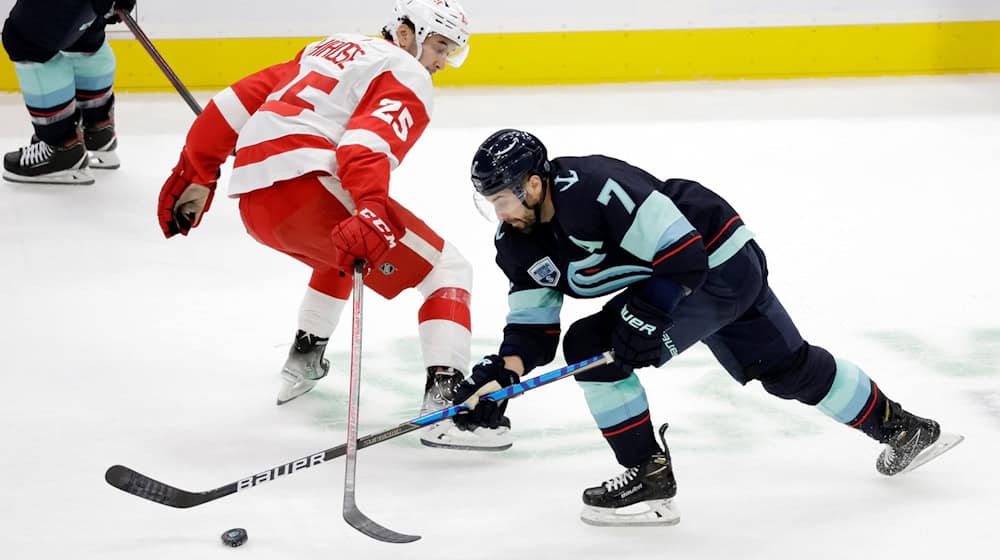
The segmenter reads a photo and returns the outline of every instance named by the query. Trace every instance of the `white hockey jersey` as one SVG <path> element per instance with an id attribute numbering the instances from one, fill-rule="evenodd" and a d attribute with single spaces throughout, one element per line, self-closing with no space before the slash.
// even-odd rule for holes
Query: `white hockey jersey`
<path id="1" fill-rule="evenodd" d="M 432 108 L 432 84 L 429 73 L 413 56 L 387 40 L 352 34 L 338 34 L 306 46 L 296 59 L 248 76 L 216 95 L 196 121 L 188 134 L 185 152 L 198 171 L 197 181 L 214 182 L 219 168 L 235 145 L 236 155 L 228 195 L 235 196 L 316 171 L 337 177 L 356 203 L 374 196 L 383 202 L 388 195 L 389 173 L 397 167 L 428 125 Z"/>

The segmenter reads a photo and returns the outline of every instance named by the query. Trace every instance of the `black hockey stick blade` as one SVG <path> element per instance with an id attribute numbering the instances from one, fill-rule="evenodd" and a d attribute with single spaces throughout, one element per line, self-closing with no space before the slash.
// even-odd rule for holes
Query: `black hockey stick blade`
<path id="1" fill-rule="evenodd" d="M 401 544 L 413 542 L 419 540 L 421 537 L 417 535 L 410 535 L 396 532 L 381 525 L 371 519 L 358 509 L 355 503 L 351 502 L 350 504 L 345 504 L 343 514 L 344 519 L 348 524 L 362 533 L 376 540 L 384 542 Z"/>
<path id="2" fill-rule="evenodd" d="M 188 508 L 223 497 L 236 491 L 234 485 L 229 485 L 205 492 L 190 492 L 176 488 L 158 481 L 122 465 L 115 465 L 106 470 L 105 479 L 108 484 L 131 494 L 147 500 L 177 508 Z"/>
<path id="3" fill-rule="evenodd" d="M 342 456 L 346 453 L 346 443 L 303 457 L 210 490 L 198 492 L 187 491 L 156 480 L 126 466 L 114 465 L 107 469 L 105 479 L 108 484 L 125 492 L 150 501 L 171 507 L 183 509 L 201 505 L 239 492 L 251 489 L 261 484 L 329 461 Z M 528 391 L 578 373 L 614 361 L 610 351 L 592 358 L 526 379 L 519 383 L 482 396 L 480 400 L 500 401 L 516 397 Z M 358 438 L 358 449 L 366 448 L 448 419 L 470 409 L 465 405 L 455 405 L 411 420 L 385 430 Z"/>

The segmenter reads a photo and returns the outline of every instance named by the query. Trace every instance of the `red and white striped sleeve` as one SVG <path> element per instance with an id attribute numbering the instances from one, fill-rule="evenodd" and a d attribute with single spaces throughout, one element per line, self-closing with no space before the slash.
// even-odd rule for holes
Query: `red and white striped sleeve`
<path id="1" fill-rule="evenodd" d="M 339 177 L 343 186 L 360 207 L 368 199 L 384 203 L 388 195 L 390 172 L 398 166 L 429 124 L 432 107 L 432 87 L 429 74 L 421 67 L 414 65 L 419 71 L 415 72 L 408 68 L 384 71 L 372 80 L 350 119 L 336 150 Z"/>
<path id="2" fill-rule="evenodd" d="M 235 147 L 239 132 L 271 92 L 282 87 L 297 75 L 299 55 L 293 60 L 272 66 L 243 78 L 214 96 L 192 125 L 186 138 L 183 154 L 194 173 L 192 182 L 209 185 L 217 180 L 220 168 Z"/>

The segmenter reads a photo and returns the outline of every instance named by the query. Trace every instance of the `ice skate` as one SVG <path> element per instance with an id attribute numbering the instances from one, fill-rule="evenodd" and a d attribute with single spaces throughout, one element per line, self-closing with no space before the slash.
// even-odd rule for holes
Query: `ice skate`
<path id="1" fill-rule="evenodd" d="M 3 178 L 12 182 L 48 184 L 94 184 L 94 179 L 88 170 L 88 154 L 80 137 L 64 145 L 51 145 L 43 141 L 34 142 L 17 150 L 5 154 Z"/>
<path id="2" fill-rule="evenodd" d="M 581 520 L 585 523 L 597 526 L 670 526 L 680 522 L 680 514 L 673 501 L 676 494 L 676 483 L 668 450 L 662 436 L 668 425 L 664 424 L 660 429 L 660 435 L 665 451 L 653 455 L 639 466 L 633 467 L 598 486 L 586 489 L 583 494 L 584 507 L 581 513 Z"/>
<path id="3" fill-rule="evenodd" d="M 96 169 L 118 169 L 120 165 L 120 160 L 116 152 L 117 144 L 117 139 L 113 120 L 108 121 L 85 127 L 84 132 L 84 142 L 89 155 L 89 167 Z"/>
<path id="4" fill-rule="evenodd" d="M 504 416 L 501 425 L 495 428 L 480 426 L 470 429 L 459 428 L 451 419 L 430 426 L 421 435 L 420 440 L 423 445 L 430 447 L 464 450 L 489 451 L 504 451 L 512 446 L 509 420 Z M 463 379 L 462 373 L 451 368 L 430 368 L 438 371 L 428 371 L 424 399 L 420 414 L 425 415 L 451 406 L 456 387 Z"/>
<path id="5" fill-rule="evenodd" d="M 326 376 L 330 367 L 329 361 L 323 357 L 324 352 L 328 342 L 328 338 L 323 338 L 298 330 L 296 336 L 296 340 L 290 349 L 288 358 L 281 372 L 282 387 L 279 391 L 276 404 L 282 405 L 304 394 L 312 389 L 318 380 Z"/>
<path id="6" fill-rule="evenodd" d="M 937 457 L 963 441 L 964 437 L 956 434 L 942 433 L 937 422 L 916 416 L 904 410 L 898 403 L 890 402 L 888 418 L 884 424 L 889 434 L 883 442 L 886 445 L 876 461 L 876 468 L 879 473 L 890 476 L 906 473 Z"/>

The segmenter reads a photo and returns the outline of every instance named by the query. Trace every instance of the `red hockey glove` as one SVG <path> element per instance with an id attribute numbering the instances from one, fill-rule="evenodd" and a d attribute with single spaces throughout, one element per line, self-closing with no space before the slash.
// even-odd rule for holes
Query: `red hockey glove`
<path id="1" fill-rule="evenodd" d="M 186 155 L 183 151 L 180 159 L 160 191 L 158 207 L 158 217 L 161 228 L 167 239 L 179 233 L 186 236 L 190 229 L 199 225 L 203 214 L 210 208 L 216 186 L 215 182 L 205 185 L 193 183 L 194 170 L 187 160 Z"/>
<path id="2" fill-rule="evenodd" d="M 355 260 L 361 259 L 372 265 L 380 261 L 386 252 L 398 244 L 402 235 L 401 231 L 391 224 L 384 205 L 379 203 L 360 204 L 356 213 L 333 228 L 330 235 L 333 242 L 340 252 L 338 263 L 341 270 L 352 271 Z"/>

